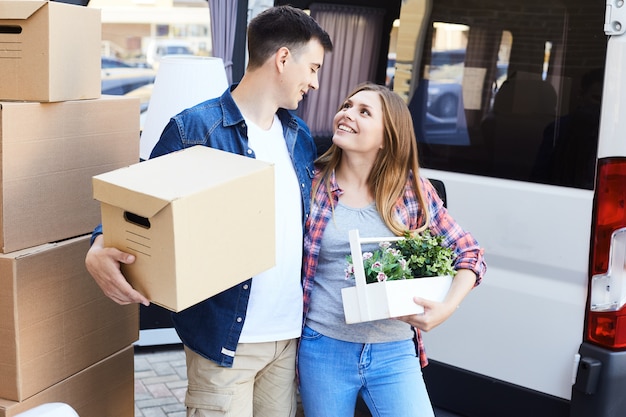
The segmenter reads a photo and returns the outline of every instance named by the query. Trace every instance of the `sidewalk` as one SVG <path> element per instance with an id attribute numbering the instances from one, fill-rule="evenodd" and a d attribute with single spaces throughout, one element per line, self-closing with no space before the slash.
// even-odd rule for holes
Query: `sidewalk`
<path id="1" fill-rule="evenodd" d="M 186 417 L 184 399 L 187 385 L 185 356 L 181 345 L 168 345 L 167 347 L 141 348 L 135 347 L 135 362 L 134 366 L 135 378 L 135 417 Z"/>

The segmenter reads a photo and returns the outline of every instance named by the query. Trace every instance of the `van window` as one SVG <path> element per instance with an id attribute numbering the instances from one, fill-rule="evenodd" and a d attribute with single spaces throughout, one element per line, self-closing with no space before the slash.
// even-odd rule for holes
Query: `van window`
<path id="1" fill-rule="evenodd" d="M 551 7 L 540 11 L 535 7 L 524 7 L 522 1 L 518 7 L 491 7 L 488 1 L 471 0 L 464 3 L 462 13 L 453 0 L 439 0 L 427 26 L 423 51 L 418 57 L 418 76 L 412 82 L 408 100 L 413 115 L 422 167 L 501 178 L 589 189 L 593 189 L 604 62 L 606 51 L 606 38 L 600 29 L 596 35 L 582 40 L 574 34 L 589 32 L 575 29 L 592 25 L 602 28 L 602 13 L 591 13 L 584 7 Z M 537 12 L 543 16 L 545 24 L 529 25 L 529 20 L 537 19 Z"/>

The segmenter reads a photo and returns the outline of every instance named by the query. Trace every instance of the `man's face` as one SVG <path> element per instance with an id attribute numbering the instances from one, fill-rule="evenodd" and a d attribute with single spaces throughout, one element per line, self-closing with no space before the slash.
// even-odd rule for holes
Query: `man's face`
<path id="1" fill-rule="evenodd" d="M 317 39 L 311 39 L 306 45 L 296 50 L 290 52 L 284 64 L 284 70 L 281 81 L 283 89 L 280 101 L 280 107 L 293 110 L 297 108 L 304 95 L 311 89 L 317 89 L 319 86 L 318 73 L 323 63 L 324 55 L 324 49 Z"/>

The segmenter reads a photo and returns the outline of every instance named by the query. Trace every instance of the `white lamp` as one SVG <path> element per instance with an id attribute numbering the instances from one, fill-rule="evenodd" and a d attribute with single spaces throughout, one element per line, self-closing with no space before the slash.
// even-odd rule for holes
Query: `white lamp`
<path id="1" fill-rule="evenodd" d="M 223 60 L 216 57 L 182 56 L 170 55 L 162 58 L 159 66 L 149 104 L 143 129 L 140 140 L 140 158 L 144 160 L 148 159 L 152 150 L 158 141 L 164 128 L 171 118 L 183 110 L 204 101 L 221 95 L 228 86 Z"/>
<path id="2" fill-rule="evenodd" d="M 65 403 L 55 402 L 53 403 L 46 403 L 41 405 L 19 414 L 14 417 L 80 417 L 73 408 Z"/>

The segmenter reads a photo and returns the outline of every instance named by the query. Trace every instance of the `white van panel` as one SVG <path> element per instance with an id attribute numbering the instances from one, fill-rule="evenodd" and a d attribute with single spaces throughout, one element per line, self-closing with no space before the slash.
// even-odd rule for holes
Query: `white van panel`
<path id="1" fill-rule="evenodd" d="M 624 72 L 626 69 L 626 36 L 611 36 L 608 41 L 604 89 L 603 87 L 601 120 L 599 137 L 598 158 L 609 157 L 626 156 L 626 142 L 624 139 L 624 132 L 626 132 L 626 118 L 623 114 L 626 103 L 626 85 L 624 77 Z"/>
<path id="2" fill-rule="evenodd" d="M 421 176 L 442 180 L 446 188 L 448 209 L 454 218 L 466 229 L 471 232 L 485 249 L 488 271 L 482 283 L 467 297 L 458 311 L 444 324 L 425 335 L 427 354 L 431 359 L 565 399 L 570 399 L 574 361 L 582 339 L 585 313 L 593 191 L 543 185 L 424 169 Z"/>

